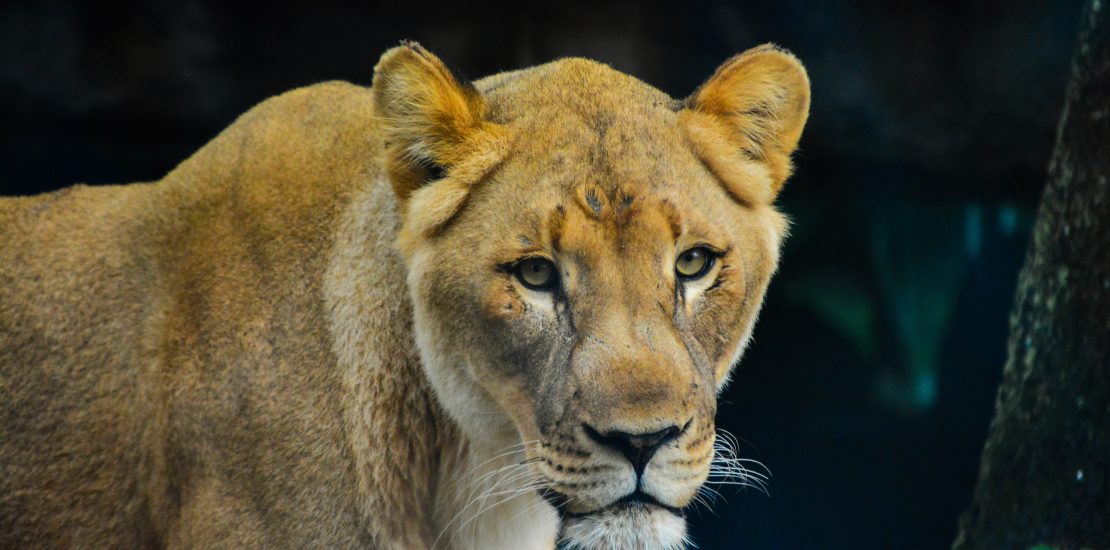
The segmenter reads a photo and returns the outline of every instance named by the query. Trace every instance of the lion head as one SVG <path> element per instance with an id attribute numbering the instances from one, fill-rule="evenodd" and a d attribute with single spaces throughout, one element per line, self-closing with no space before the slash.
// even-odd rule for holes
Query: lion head
<path id="1" fill-rule="evenodd" d="M 803 67 L 791 54 L 771 46 L 758 47 L 728 60 L 686 100 L 677 100 L 604 64 L 582 59 L 567 59 L 466 84 L 456 79 L 435 56 L 413 43 L 389 50 L 377 67 L 373 86 L 376 108 L 385 137 L 387 173 L 400 205 L 402 227 L 398 243 L 406 262 L 417 340 L 424 368 L 440 402 L 474 445 L 515 449 L 525 470 L 515 484 L 540 494 L 562 517 L 561 536 L 572 546 L 681 547 L 686 537 L 682 509 L 691 503 L 710 474 L 714 455 L 716 398 L 745 347 L 776 263 L 787 220 L 771 204 L 791 171 L 790 160 L 809 112 L 809 84 Z"/>

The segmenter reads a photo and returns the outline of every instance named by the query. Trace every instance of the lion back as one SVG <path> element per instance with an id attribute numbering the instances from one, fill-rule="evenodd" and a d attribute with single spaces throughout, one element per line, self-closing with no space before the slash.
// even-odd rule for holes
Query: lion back
<path id="1" fill-rule="evenodd" d="M 0 205 L 0 387 L 0 460 L 5 466 L 0 481 L 0 547 L 20 547 L 30 543 L 70 546 L 86 540 L 105 540 L 97 532 L 128 532 L 137 539 L 146 535 L 121 526 L 137 503 L 132 497 L 136 483 L 132 473 L 143 469 L 138 451 L 144 428 L 135 412 L 142 401 L 139 367 L 152 361 L 141 344 L 157 304 L 155 249 L 143 236 L 142 205 L 152 193 L 150 184 L 121 187 L 73 187 L 38 197 L 1 200 Z M 115 539 L 120 544 L 133 545 L 140 540 Z M 44 538 L 44 533 L 58 533 L 57 538 Z"/>
<path id="2" fill-rule="evenodd" d="M 331 82 L 282 95 L 253 109 L 159 182 L 113 186 L 76 186 L 34 197 L 0 198 L 0 472 L 0 547 L 53 546 L 137 547 L 166 544 L 166 531 L 179 515 L 201 448 L 221 461 L 255 469 L 243 416 L 265 417 L 259 424 L 291 432 L 274 434 L 276 441 L 314 440 L 324 456 L 338 456 L 340 426 L 327 418 L 309 418 L 313 438 L 297 438 L 305 428 L 288 409 L 334 389 L 317 374 L 276 370 L 275 365 L 324 365 L 332 359 L 321 329 L 320 284 L 336 216 L 352 189 L 374 175 L 377 152 L 371 129 L 372 103 L 365 88 Z M 252 396 L 255 369 L 291 386 Z M 289 506 L 321 515 L 324 526 L 339 515 L 287 499 Z M 345 467 L 332 467 L 333 477 L 315 483 L 351 486 Z M 287 463 L 264 464 L 291 478 L 297 473 Z M 240 379 L 235 396 L 226 387 Z M 243 304 L 243 296 L 264 298 Z M 289 479 L 293 487 L 308 483 Z"/>

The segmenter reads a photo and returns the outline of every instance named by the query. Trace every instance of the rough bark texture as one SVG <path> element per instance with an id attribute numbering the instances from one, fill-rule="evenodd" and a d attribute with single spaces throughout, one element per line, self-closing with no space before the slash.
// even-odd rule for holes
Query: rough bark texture
<path id="1" fill-rule="evenodd" d="M 972 505 L 962 518 L 955 549 L 1028 549 L 1042 544 L 1054 548 L 1110 548 L 1110 183 L 1110 18 L 1103 0 L 1091 0 L 1086 9 L 1057 143 L 1026 264 L 1021 272 L 1011 323 L 1008 355 L 991 430 L 982 455 L 980 475 Z"/>

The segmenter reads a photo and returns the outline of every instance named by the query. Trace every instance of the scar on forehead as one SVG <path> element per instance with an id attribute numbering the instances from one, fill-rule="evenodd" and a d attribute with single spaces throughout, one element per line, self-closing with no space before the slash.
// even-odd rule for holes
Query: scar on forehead
<path id="1" fill-rule="evenodd" d="M 562 236 L 566 219 L 566 211 L 563 205 L 559 204 L 548 216 L 546 221 L 547 235 L 548 240 L 551 246 L 555 250 L 559 250 Z"/>
<path id="2" fill-rule="evenodd" d="M 587 214 L 600 221 L 607 221 L 614 222 L 616 226 L 624 225 L 633 217 L 643 200 L 637 200 L 637 196 L 627 189 L 618 187 L 608 194 L 596 185 L 583 185 L 577 189 L 575 195 L 582 210 Z M 684 221 L 678 208 L 668 199 L 664 198 L 659 201 L 659 209 L 667 221 L 672 233 L 672 237 L 676 239 L 683 234 L 685 227 Z"/>
<path id="3" fill-rule="evenodd" d="M 586 184 L 578 187 L 575 193 L 578 203 L 585 213 L 598 220 L 605 220 L 612 219 L 619 222 L 626 220 L 632 214 L 635 201 L 635 195 L 625 189 L 619 188 L 614 189 L 611 193 L 607 193 L 599 187 L 595 185 Z"/>
<path id="4" fill-rule="evenodd" d="M 617 188 L 607 193 L 598 186 L 587 184 L 577 188 L 574 194 L 576 204 L 586 215 L 603 223 L 612 229 L 616 229 L 628 223 L 635 215 L 644 201 L 627 189 Z M 567 210 L 562 203 L 548 213 L 545 225 L 547 241 L 556 250 L 560 249 L 560 242 L 566 230 Z M 685 229 L 684 221 L 677 207 L 669 200 L 664 198 L 657 201 L 658 211 L 665 219 L 674 239 L 682 235 Z"/>

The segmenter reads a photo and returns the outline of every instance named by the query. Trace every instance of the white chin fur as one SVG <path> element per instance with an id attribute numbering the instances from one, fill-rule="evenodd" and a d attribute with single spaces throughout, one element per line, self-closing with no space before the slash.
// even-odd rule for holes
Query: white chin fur
<path id="1" fill-rule="evenodd" d="M 633 549 L 652 550 L 681 550 L 687 548 L 689 541 L 686 536 L 685 520 L 668 511 L 658 507 L 634 506 L 630 508 L 608 509 L 583 517 L 569 517 L 564 520 L 562 546 L 569 550 Z"/>

